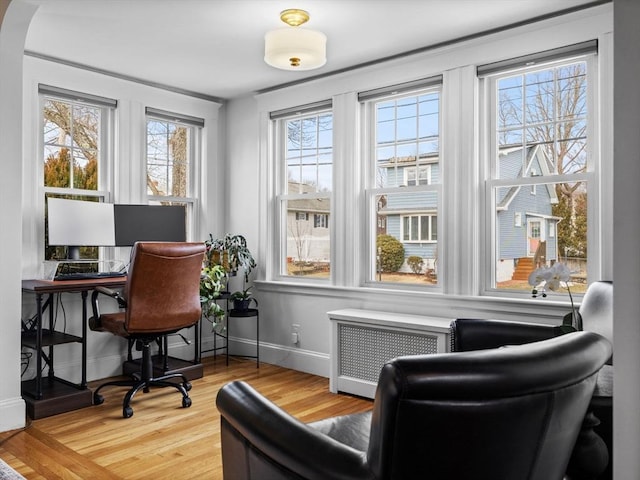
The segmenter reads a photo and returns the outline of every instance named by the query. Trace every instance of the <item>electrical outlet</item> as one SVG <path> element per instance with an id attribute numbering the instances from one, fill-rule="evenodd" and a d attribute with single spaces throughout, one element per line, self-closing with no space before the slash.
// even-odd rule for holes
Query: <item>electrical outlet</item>
<path id="1" fill-rule="evenodd" d="M 292 324 L 291 327 L 291 342 L 294 344 L 298 344 L 300 340 L 300 335 L 299 337 L 300 331 L 300 325 L 298 324 Z"/>

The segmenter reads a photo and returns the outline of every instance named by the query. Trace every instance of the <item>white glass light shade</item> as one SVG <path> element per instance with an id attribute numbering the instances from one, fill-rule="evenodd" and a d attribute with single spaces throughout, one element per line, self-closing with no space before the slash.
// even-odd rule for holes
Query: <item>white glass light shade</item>
<path id="1" fill-rule="evenodd" d="M 288 70 L 309 70 L 321 67 L 326 63 L 326 37 L 322 32 L 296 27 L 288 27 L 267 32 L 265 36 L 265 54 L 264 59 L 266 63 L 276 68 Z"/>

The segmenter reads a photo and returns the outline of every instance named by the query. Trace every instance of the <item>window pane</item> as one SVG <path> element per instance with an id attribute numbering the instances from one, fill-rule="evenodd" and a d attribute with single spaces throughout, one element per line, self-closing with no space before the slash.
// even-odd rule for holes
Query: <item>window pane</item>
<path id="1" fill-rule="evenodd" d="M 43 128 L 42 132 L 43 148 L 42 154 L 43 164 L 43 182 L 45 189 L 45 200 L 51 196 L 88 201 L 100 201 L 105 199 L 90 192 L 103 191 L 104 186 L 100 187 L 99 167 L 102 147 L 101 135 L 103 118 L 107 118 L 106 114 L 108 109 L 71 100 L 44 97 L 42 105 Z M 66 259 L 68 254 L 64 246 L 48 246 L 48 215 L 45 210 L 45 245 L 44 260 Z M 80 259 L 98 259 L 99 247 L 79 245 Z M 69 194 L 51 194 L 49 188 L 60 188 L 69 189 Z M 91 270 L 97 267 L 97 263 L 83 264 Z M 79 192 L 86 191 L 87 196 Z"/>
<path id="2" fill-rule="evenodd" d="M 98 167 L 100 120 L 102 113 L 101 108 L 60 100 L 47 99 L 44 103 L 43 113 L 44 127 L 43 133 L 44 149 L 44 187 L 72 188 L 88 190 L 98 190 Z"/>
<path id="3" fill-rule="evenodd" d="M 291 276 L 301 276 L 309 278 L 330 278 L 330 199 L 328 195 L 332 191 L 333 177 L 333 118 L 331 113 L 322 113 L 300 118 L 282 120 L 280 124 L 284 129 L 286 149 L 283 153 L 282 161 L 286 167 L 286 188 L 280 194 L 306 194 L 327 193 L 327 197 L 298 199 L 283 198 L 280 203 L 283 220 L 280 227 L 280 237 L 285 245 L 285 250 L 281 259 L 281 274 Z"/>
<path id="4" fill-rule="evenodd" d="M 496 288 L 507 290 L 531 290 L 528 280 L 529 274 L 539 266 L 549 266 L 558 261 L 565 262 L 572 272 L 572 292 L 581 292 L 586 288 L 587 254 L 587 191 L 585 182 L 555 183 L 538 184 L 535 197 L 529 194 L 531 190 L 528 186 L 501 187 L 495 189 L 496 210 L 495 214 L 496 264 Z M 520 222 L 513 222 L 515 217 L 521 218 Z"/>
<path id="5" fill-rule="evenodd" d="M 390 283 L 407 283 L 419 285 L 437 285 L 437 245 L 432 240 L 430 229 L 431 216 L 438 210 L 438 193 L 426 189 L 428 185 L 440 182 L 439 158 L 439 135 L 440 91 L 431 91 L 426 93 L 381 101 L 374 104 L 376 137 L 370 149 L 377 155 L 371 160 L 375 168 L 376 176 L 373 180 L 375 189 L 398 187 L 398 192 L 378 194 L 371 198 L 376 204 L 376 217 L 371 229 L 372 243 L 375 237 L 375 258 L 370 259 L 372 267 L 370 281 Z M 419 188 L 425 186 L 425 191 L 402 191 L 401 187 Z"/>
<path id="6" fill-rule="evenodd" d="M 376 257 L 372 281 L 390 283 L 402 283 L 424 285 L 437 284 L 437 247 L 436 238 L 429 239 L 429 218 L 435 219 L 438 206 L 438 198 L 436 192 L 422 192 L 412 193 L 401 192 L 375 196 L 376 210 Z M 417 273 L 412 269 L 409 257 L 419 257 L 423 262 L 423 268 Z M 409 216 L 403 213 L 412 208 L 416 213 Z"/>
<path id="7" fill-rule="evenodd" d="M 332 143 L 333 139 L 332 118 L 331 114 L 323 114 L 302 119 L 286 120 L 287 140 L 286 163 L 288 172 L 289 193 L 331 192 L 332 187 Z"/>
<path id="8" fill-rule="evenodd" d="M 189 196 L 189 151 L 193 127 L 186 127 L 170 122 L 150 118 L 147 122 L 147 193 L 152 196 L 168 196 L 185 197 Z"/>
<path id="9" fill-rule="evenodd" d="M 286 266 L 285 275 L 300 276 L 315 278 L 328 278 L 330 274 L 330 237 L 329 220 L 330 202 L 328 198 L 317 198 L 319 199 L 284 200 L 284 209 L 286 216 L 287 239 L 286 244 Z"/>
<path id="10" fill-rule="evenodd" d="M 517 167 L 522 171 L 517 175 L 522 175 L 537 146 L 546 154 L 546 166 L 537 169 L 540 175 L 579 173 L 586 171 L 586 135 L 587 131 L 586 72 L 586 62 L 581 62 L 553 67 L 498 79 L 496 83 L 497 106 L 496 115 L 498 152 L 496 170 L 500 179 L 513 178 L 513 169 Z M 515 162 L 514 151 L 519 149 L 521 162 Z"/>
<path id="11" fill-rule="evenodd" d="M 410 239 L 414 241 L 420 240 L 419 239 L 418 235 L 419 233 L 419 218 L 421 217 L 416 216 L 412 216 L 411 219 L 411 226 Z"/>

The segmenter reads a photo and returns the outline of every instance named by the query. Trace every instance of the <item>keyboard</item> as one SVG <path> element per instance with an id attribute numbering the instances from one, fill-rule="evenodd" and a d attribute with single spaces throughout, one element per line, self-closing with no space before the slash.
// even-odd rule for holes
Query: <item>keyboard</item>
<path id="1" fill-rule="evenodd" d="M 54 281 L 74 280 L 97 279 L 104 278 L 117 278 L 126 276 L 126 272 L 72 272 L 70 273 L 62 273 L 58 274 L 54 277 Z"/>

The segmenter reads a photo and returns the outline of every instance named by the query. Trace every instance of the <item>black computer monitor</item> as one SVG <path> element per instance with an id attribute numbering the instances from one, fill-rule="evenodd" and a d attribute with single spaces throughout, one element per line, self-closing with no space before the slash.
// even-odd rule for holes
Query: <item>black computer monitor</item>
<path id="1" fill-rule="evenodd" d="M 131 246 L 138 241 L 158 241 L 181 242 L 186 241 L 186 208 L 181 205 L 164 206 L 160 205 L 146 205 L 114 204 L 115 246 Z"/>

